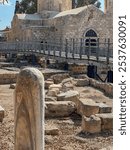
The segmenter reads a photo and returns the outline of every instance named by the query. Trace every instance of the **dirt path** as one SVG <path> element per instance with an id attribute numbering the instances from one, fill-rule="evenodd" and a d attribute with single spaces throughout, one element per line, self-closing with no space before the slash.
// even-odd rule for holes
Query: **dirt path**
<path id="1" fill-rule="evenodd" d="M 47 125 L 57 126 L 59 130 L 59 135 L 54 136 L 46 135 L 46 144 L 45 149 L 48 150 L 99 150 L 102 148 L 112 145 L 112 142 L 113 138 L 112 133 L 109 132 L 95 135 L 86 135 L 81 132 L 81 117 L 75 114 L 68 118 L 56 119 L 47 119 L 46 122 Z M 14 107 L 13 94 L 14 90 L 10 89 L 9 90 L 9 85 L 0 85 L 0 104 L 5 110 L 5 117 L 3 123 L 0 123 L 0 150 L 13 150 L 14 148 Z M 112 101 L 109 97 L 105 97 L 103 93 L 90 87 L 83 88 L 79 87 L 75 89 L 80 92 L 81 97 L 88 97 L 93 99 L 96 101 L 104 102 L 112 106 Z"/>

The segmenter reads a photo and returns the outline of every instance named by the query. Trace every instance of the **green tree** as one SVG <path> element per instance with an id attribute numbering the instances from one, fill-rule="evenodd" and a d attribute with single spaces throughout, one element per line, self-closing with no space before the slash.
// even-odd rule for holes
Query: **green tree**
<path id="1" fill-rule="evenodd" d="M 98 0 L 77 0 L 77 7 L 81 7 L 87 5 L 93 4 L 97 7 L 100 8 L 101 4 Z"/>
<path id="2" fill-rule="evenodd" d="M 20 2 L 16 1 L 15 13 L 23 13 L 32 14 L 37 12 L 37 0 L 23 0 Z"/>
<path id="3" fill-rule="evenodd" d="M 0 3 L 4 4 L 6 1 L 8 4 L 8 0 L 0 0 Z"/>

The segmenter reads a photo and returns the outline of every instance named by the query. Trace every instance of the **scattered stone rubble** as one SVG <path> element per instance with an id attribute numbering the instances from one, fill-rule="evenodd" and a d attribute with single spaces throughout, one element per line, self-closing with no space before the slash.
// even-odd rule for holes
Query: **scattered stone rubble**
<path id="1" fill-rule="evenodd" d="M 66 75 L 55 75 L 53 76 L 45 82 L 45 86 L 47 90 L 46 100 L 45 103 L 46 105 L 45 110 L 45 114 L 46 118 L 48 117 L 52 118 L 59 117 L 67 117 L 71 115 L 72 113 L 76 113 L 82 116 L 81 130 L 84 132 L 91 133 L 97 133 L 108 130 L 112 132 L 113 126 L 113 122 L 112 107 L 108 106 L 107 104 L 96 102 L 93 100 L 89 98 L 81 98 L 79 92 L 74 90 L 75 86 L 79 87 L 90 86 L 97 88 L 102 91 L 106 94 L 110 96 L 113 96 L 112 92 L 113 88 L 112 84 L 104 83 L 102 83 L 93 79 L 88 78 L 86 75 L 79 76 L 78 78 L 73 78 L 69 77 L 66 73 Z"/>

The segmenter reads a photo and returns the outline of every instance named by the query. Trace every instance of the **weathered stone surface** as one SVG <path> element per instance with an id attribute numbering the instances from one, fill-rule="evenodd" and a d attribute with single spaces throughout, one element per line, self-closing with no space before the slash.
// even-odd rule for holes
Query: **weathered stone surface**
<path id="1" fill-rule="evenodd" d="M 76 79 L 76 86 L 83 87 L 84 86 L 88 86 L 89 84 L 89 79 Z"/>
<path id="2" fill-rule="evenodd" d="M 90 78 L 89 80 L 90 86 L 97 88 L 97 83 L 95 82 L 99 82 L 95 80 Z"/>
<path id="3" fill-rule="evenodd" d="M 58 127 L 57 127 L 54 125 L 45 125 L 45 135 L 58 135 L 59 134 L 59 130 Z"/>
<path id="4" fill-rule="evenodd" d="M 43 122 L 44 116 L 43 117 L 44 113 L 43 111 L 45 109 L 43 108 L 44 104 L 44 81 L 42 73 L 38 70 L 34 68 L 26 68 L 22 70 L 21 70 L 18 76 L 15 92 L 15 150 L 33 150 L 31 149 L 38 150 L 43 150 L 43 136 L 44 136 L 43 132 L 43 128 L 44 120 Z"/>
<path id="5" fill-rule="evenodd" d="M 92 115 L 97 114 L 99 111 L 99 106 L 96 104 L 98 103 L 96 103 L 91 99 L 80 99 L 78 102 L 77 112 L 82 115 L 88 116 L 88 117 Z"/>
<path id="6" fill-rule="evenodd" d="M 97 104 L 99 107 L 99 113 L 111 113 L 112 111 L 112 107 L 109 106 L 103 103 L 97 103 Z"/>
<path id="7" fill-rule="evenodd" d="M 62 85 L 60 84 L 53 84 L 49 86 L 49 90 L 57 89 L 61 90 L 62 89 Z"/>
<path id="8" fill-rule="evenodd" d="M 49 89 L 50 85 L 54 84 L 54 82 L 52 81 L 47 81 L 49 80 L 45 81 L 45 89 Z"/>
<path id="9" fill-rule="evenodd" d="M 62 87 L 62 91 L 65 92 L 69 91 L 70 90 L 74 90 L 74 85 L 73 84 L 68 82 L 68 83 L 63 84 Z"/>
<path id="10" fill-rule="evenodd" d="M 68 116 L 74 112 L 75 112 L 76 108 L 75 109 L 75 104 L 73 102 L 67 101 L 57 101 L 55 102 L 46 102 L 45 105 L 46 103 L 45 113 L 45 117 L 61 117 Z"/>
<path id="11" fill-rule="evenodd" d="M 65 79 L 70 77 L 69 74 L 65 73 L 67 74 L 57 74 L 50 77 L 53 79 L 53 80 L 55 84 L 59 84 L 60 83 Z"/>
<path id="12" fill-rule="evenodd" d="M 57 101 L 57 97 L 47 96 L 46 94 L 45 99 L 45 101 Z"/>
<path id="13" fill-rule="evenodd" d="M 82 118 L 82 130 L 85 132 L 92 133 L 96 133 L 101 132 L 101 119 L 99 117 L 93 116 L 95 115 L 90 116 L 90 118 L 87 117 L 83 115 Z"/>
<path id="14" fill-rule="evenodd" d="M 49 90 L 48 89 L 47 96 L 56 97 L 57 97 L 57 96 L 60 92 L 60 90 L 58 88 L 56 89 L 57 88 Z"/>
<path id="15" fill-rule="evenodd" d="M 97 81 L 93 79 L 89 79 L 90 83 L 90 85 L 98 89 L 103 91 L 105 94 L 109 96 L 113 96 L 113 84 L 108 83 L 104 83 Z"/>
<path id="16" fill-rule="evenodd" d="M 104 89 L 105 93 L 109 96 L 113 96 L 113 84 L 106 84 L 104 87 Z"/>
<path id="17" fill-rule="evenodd" d="M 4 117 L 4 110 L 0 105 L 0 122 L 2 122 Z"/>
<path id="18" fill-rule="evenodd" d="M 113 114 L 111 113 L 104 113 L 100 114 L 97 114 L 95 115 L 101 119 L 101 130 L 103 131 L 108 130 L 112 130 L 113 128 Z"/>
<path id="19" fill-rule="evenodd" d="M 10 89 L 15 89 L 16 84 L 15 86 L 15 84 L 10 84 Z"/>
<path id="20" fill-rule="evenodd" d="M 61 93 L 57 95 L 57 100 L 60 101 L 71 101 L 75 103 L 77 106 L 77 103 L 79 99 L 79 92 L 71 90 L 64 93 Z"/>

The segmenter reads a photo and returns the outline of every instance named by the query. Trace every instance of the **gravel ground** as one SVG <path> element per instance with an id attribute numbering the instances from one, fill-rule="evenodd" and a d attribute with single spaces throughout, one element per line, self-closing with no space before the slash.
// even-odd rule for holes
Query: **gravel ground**
<path id="1" fill-rule="evenodd" d="M 46 135 L 45 138 L 45 149 L 48 150 L 99 150 L 105 147 L 112 146 L 113 138 L 112 134 L 113 133 L 109 132 L 93 135 L 87 134 L 83 134 L 81 131 L 81 117 L 75 114 L 74 114 L 68 118 L 65 118 L 47 119 L 46 122 L 47 125 L 56 126 L 59 130 L 59 134 L 55 136 Z M 5 117 L 3 123 L 0 123 L 0 150 L 13 150 L 14 148 L 14 107 L 13 94 L 14 90 L 10 89 L 9 90 L 9 85 L 0 85 L 0 104 L 5 110 Z M 112 102 L 111 98 L 105 97 L 103 93 L 90 87 L 82 88 L 79 87 L 75 89 L 80 92 L 82 98 L 83 97 L 88 97 L 94 99 L 95 101 L 99 101 L 107 103 L 107 104 L 112 106 Z"/>

